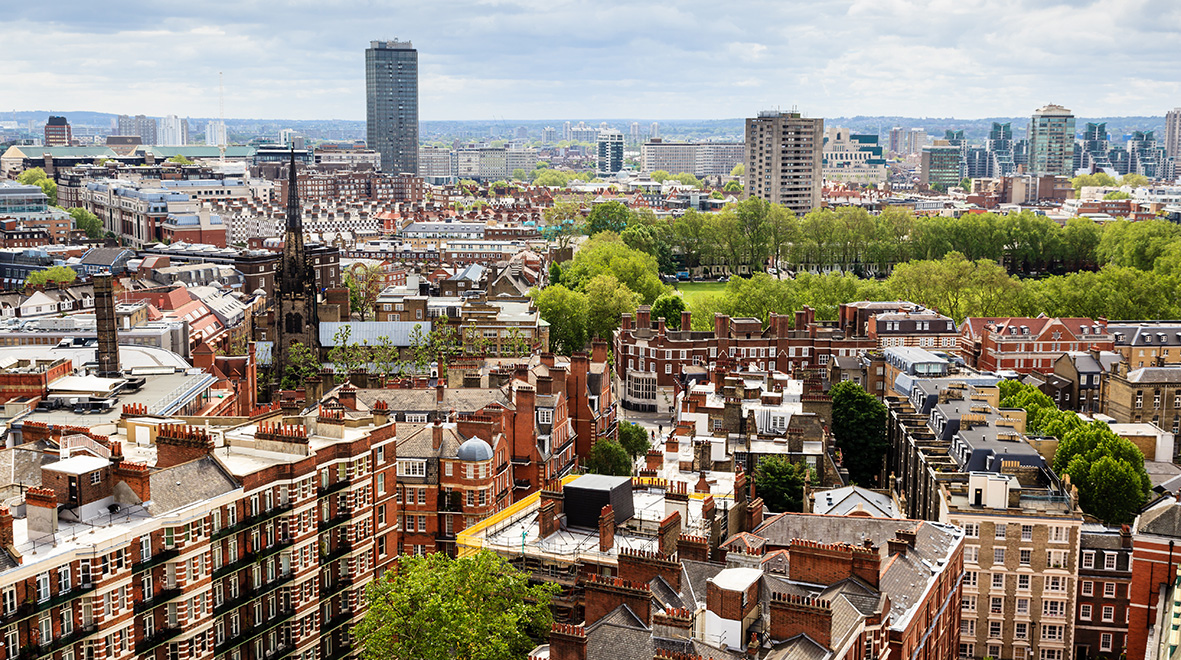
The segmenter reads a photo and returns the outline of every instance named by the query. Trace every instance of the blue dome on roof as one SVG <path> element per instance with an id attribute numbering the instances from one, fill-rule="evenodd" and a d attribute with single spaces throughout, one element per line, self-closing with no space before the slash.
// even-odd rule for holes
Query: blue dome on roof
<path id="1" fill-rule="evenodd" d="M 462 461 L 490 461 L 493 457 L 493 451 L 490 445 L 480 438 L 471 438 L 460 445 L 457 451 L 457 458 Z"/>

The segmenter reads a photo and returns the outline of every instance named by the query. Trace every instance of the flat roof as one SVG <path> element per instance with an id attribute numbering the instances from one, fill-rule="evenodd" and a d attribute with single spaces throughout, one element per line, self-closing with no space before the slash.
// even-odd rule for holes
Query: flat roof
<path id="1" fill-rule="evenodd" d="M 42 466 L 42 470 L 49 470 L 68 474 L 79 475 L 88 473 L 105 467 L 111 464 L 109 460 L 93 456 L 85 455 L 78 455 L 51 463 Z"/>

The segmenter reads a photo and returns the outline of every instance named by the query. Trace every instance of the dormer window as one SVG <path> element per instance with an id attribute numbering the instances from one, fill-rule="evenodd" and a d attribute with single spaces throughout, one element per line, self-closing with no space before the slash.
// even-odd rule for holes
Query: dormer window
<path id="1" fill-rule="evenodd" d="M 553 414 L 553 409 L 539 409 L 537 415 L 539 424 L 547 425 L 552 424 Z"/>

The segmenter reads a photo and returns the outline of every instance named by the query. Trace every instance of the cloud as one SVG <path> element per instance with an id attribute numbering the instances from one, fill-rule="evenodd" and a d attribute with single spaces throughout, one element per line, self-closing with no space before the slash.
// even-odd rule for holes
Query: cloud
<path id="1" fill-rule="evenodd" d="M 706 118 L 747 116 L 765 106 L 800 107 L 815 116 L 888 115 L 981 117 L 1026 115 L 1047 102 L 1062 103 L 1081 116 L 1158 115 L 1181 102 L 1181 75 L 1175 65 L 1175 45 L 1181 33 L 1181 5 L 1167 0 L 1127 0 L 1116 5 L 1032 0 L 838 0 L 822 3 L 793 0 L 734 0 L 721 11 L 718 2 L 639 3 L 616 0 L 464 0 L 427 3 L 369 0 L 212 0 L 200 3 L 160 3 L 143 0 L 103 3 L 63 0 L 51 15 L 28 3 L 10 8 L 0 49 L 2 108 L 216 116 L 218 72 L 224 72 L 228 117 L 364 119 L 364 50 L 371 39 L 410 38 L 419 50 L 421 119 L 544 118 Z"/>

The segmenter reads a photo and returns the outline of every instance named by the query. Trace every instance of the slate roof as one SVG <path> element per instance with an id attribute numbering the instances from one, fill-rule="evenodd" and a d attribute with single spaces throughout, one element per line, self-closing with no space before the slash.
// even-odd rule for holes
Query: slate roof
<path id="1" fill-rule="evenodd" d="M 454 424 L 444 424 L 442 442 L 438 450 L 433 449 L 433 424 L 399 424 L 396 454 L 399 458 L 415 458 L 456 457 L 459 448 L 466 439 L 456 429 Z"/>
<path id="2" fill-rule="evenodd" d="M 151 472 L 149 479 L 153 515 L 176 510 L 192 504 L 213 498 L 240 487 L 238 483 L 210 455 L 174 466 Z"/>
<path id="3" fill-rule="evenodd" d="M 1181 502 L 1178 502 L 1172 494 L 1163 497 L 1142 512 L 1137 522 L 1136 532 L 1169 537 L 1181 538 Z"/>
<path id="4" fill-rule="evenodd" d="M 1127 379 L 1129 383 L 1181 383 L 1181 367 L 1144 367 L 1127 372 Z"/>

